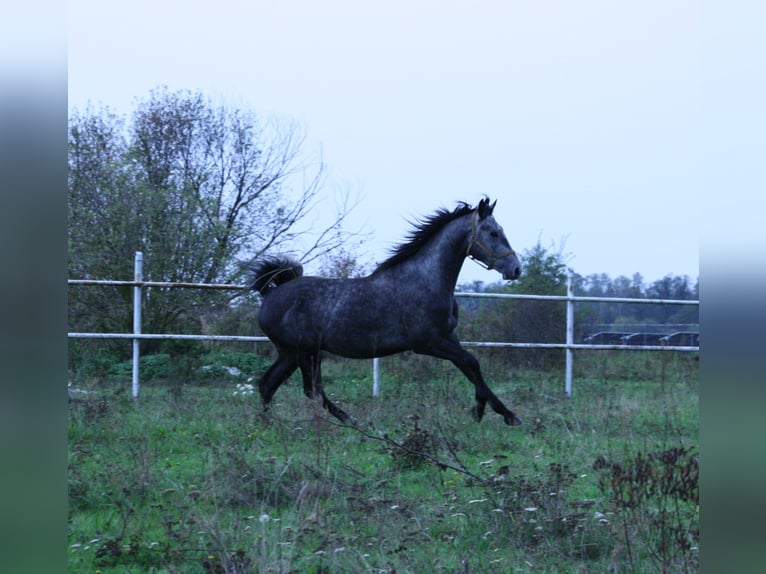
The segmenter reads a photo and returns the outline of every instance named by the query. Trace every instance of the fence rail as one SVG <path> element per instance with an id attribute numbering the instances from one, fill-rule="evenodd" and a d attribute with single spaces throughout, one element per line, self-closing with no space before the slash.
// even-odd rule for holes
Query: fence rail
<path id="1" fill-rule="evenodd" d="M 565 393 L 571 397 L 572 385 L 573 350 L 627 350 L 691 352 L 700 351 L 698 346 L 603 344 L 574 344 L 574 304 L 580 302 L 692 305 L 699 305 L 699 300 L 680 300 L 616 298 L 585 296 L 574 296 L 573 291 L 573 273 L 570 269 L 566 296 L 550 295 L 514 294 L 457 292 L 454 296 L 465 298 L 516 299 L 558 301 L 567 302 L 566 343 L 536 343 L 471 341 L 461 342 L 465 347 L 549 349 L 563 349 L 566 354 Z M 68 280 L 68 286 L 125 286 L 134 288 L 134 328 L 132 333 L 103 333 L 69 332 L 67 338 L 92 339 L 124 339 L 133 341 L 133 358 L 132 391 L 134 399 L 138 397 L 140 389 L 139 364 L 140 355 L 139 344 L 140 340 L 195 340 L 265 342 L 269 341 L 268 337 L 259 336 L 172 334 L 146 334 L 141 332 L 141 303 L 144 288 L 183 288 L 229 290 L 243 290 L 246 286 L 233 284 L 217 284 L 143 281 L 143 254 L 136 251 L 134 262 L 134 281 L 75 279 Z M 379 394 L 378 361 L 376 357 L 373 369 L 374 374 L 373 395 Z"/>
<path id="2" fill-rule="evenodd" d="M 200 340 L 223 341 L 264 342 L 269 341 L 268 337 L 263 336 L 209 335 L 181 334 L 154 334 L 112 333 L 87 333 L 69 332 L 68 337 L 72 338 L 95 339 L 117 339 L 160 340 Z"/>

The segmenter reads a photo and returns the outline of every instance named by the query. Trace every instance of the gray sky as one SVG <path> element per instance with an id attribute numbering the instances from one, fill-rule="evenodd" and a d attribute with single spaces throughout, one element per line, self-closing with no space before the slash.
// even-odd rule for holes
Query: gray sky
<path id="1" fill-rule="evenodd" d="M 126 114 L 155 87 L 198 90 L 237 106 L 299 122 L 307 133 L 306 151 L 321 154 L 329 169 L 328 192 L 346 186 L 364 196 L 350 225 L 371 233 L 363 255 L 371 262 L 383 260 L 391 246 L 402 241 L 412 219 L 464 200 L 475 205 L 484 194 L 498 200 L 495 214 L 517 252 L 541 242 L 554 250 L 563 242 L 575 272 L 630 276 L 638 271 L 648 283 L 667 274 L 698 276 L 703 149 L 703 21 L 697 1 L 502 1 L 390 0 L 386 2 L 290 0 L 209 2 L 140 0 L 122 1 L 69 0 L 69 108 L 101 103 Z M 499 275 L 466 261 L 460 281 L 498 281 Z"/>

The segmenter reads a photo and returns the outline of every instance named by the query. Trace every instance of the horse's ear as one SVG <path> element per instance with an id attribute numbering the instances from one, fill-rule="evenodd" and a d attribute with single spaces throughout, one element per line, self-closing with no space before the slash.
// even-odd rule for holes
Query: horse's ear
<path id="1" fill-rule="evenodd" d="M 493 213 L 494 208 L 496 204 L 496 200 L 490 205 L 488 198 L 483 198 L 480 202 L 478 206 L 478 214 L 481 220 Z"/>

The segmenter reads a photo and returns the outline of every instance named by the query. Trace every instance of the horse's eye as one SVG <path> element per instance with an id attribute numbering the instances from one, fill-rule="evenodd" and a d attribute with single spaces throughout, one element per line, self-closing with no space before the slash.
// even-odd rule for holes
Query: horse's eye
<path id="1" fill-rule="evenodd" d="M 491 237 L 495 238 L 499 237 L 499 232 L 495 231 L 491 231 L 490 234 Z"/>

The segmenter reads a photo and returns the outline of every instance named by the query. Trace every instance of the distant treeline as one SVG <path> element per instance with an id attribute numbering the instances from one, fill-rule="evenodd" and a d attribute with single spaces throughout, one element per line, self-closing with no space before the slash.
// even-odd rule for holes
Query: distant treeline
<path id="1" fill-rule="evenodd" d="M 607 274 L 596 274 L 583 277 L 575 275 L 574 291 L 575 295 L 605 297 L 646 299 L 699 300 L 699 278 L 693 280 L 687 276 L 678 276 L 668 275 L 649 284 L 644 284 L 642 276 L 636 272 L 631 280 L 623 276 L 612 279 Z M 582 324 L 691 324 L 699 324 L 699 305 L 658 304 L 602 303 L 579 303 L 576 320 Z"/>

